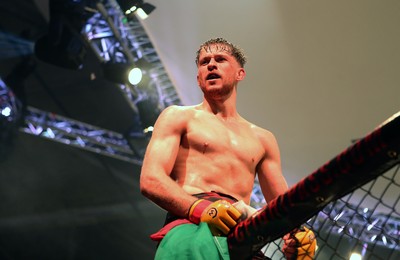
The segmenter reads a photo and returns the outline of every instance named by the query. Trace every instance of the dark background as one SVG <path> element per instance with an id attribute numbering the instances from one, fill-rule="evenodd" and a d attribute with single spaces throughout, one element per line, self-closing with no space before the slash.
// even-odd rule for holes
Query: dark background
<path id="1" fill-rule="evenodd" d="M 152 259 L 156 244 L 150 240 L 149 235 L 162 225 L 164 212 L 144 198 L 139 191 L 140 166 L 17 131 L 13 137 L 13 141 L 6 146 L 0 164 L 0 259 Z M 28 45 L 33 43 L 47 32 L 47 21 L 39 11 L 33 0 L 0 1 L 0 29 L 3 33 L 0 66 L 0 76 L 26 106 L 30 106 L 123 134 L 136 124 L 135 116 L 122 93 L 114 84 L 103 79 L 99 63 L 89 49 L 84 61 L 84 67 L 80 70 L 65 69 L 45 63 L 31 55 L 23 55 L 27 50 L 17 51 L 6 43 L 11 36 L 26 40 Z M 19 76 L 15 77 L 11 76 L 17 66 L 22 64 L 26 67 L 26 77 Z"/>

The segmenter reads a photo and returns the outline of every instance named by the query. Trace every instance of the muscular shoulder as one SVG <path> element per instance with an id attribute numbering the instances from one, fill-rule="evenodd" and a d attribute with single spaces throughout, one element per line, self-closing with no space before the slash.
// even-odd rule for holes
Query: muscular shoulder
<path id="1" fill-rule="evenodd" d="M 266 129 L 260 127 L 254 124 L 250 123 L 250 127 L 257 137 L 264 148 L 268 150 L 271 149 L 276 149 L 277 147 L 277 143 L 275 135 L 270 131 Z"/>
<path id="2" fill-rule="evenodd" d="M 159 118 L 164 119 L 168 119 L 181 120 L 185 120 L 189 117 L 193 116 L 194 111 L 194 107 L 190 106 L 186 106 L 172 105 L 163 110 L 159 117 Z"/>
<path id="3" fill-rule="evenodd" d="M 192 117 L 194 112 L 194 108 L 190 106 L 182 106 L 174 105 L 168 107 L 162 111 L 157 120 L 155 126 L 155 128 L 163 128 L 167 127 L 171 129 L 176 128 L 181 128 L 185 126 L 190 118 Z"/>

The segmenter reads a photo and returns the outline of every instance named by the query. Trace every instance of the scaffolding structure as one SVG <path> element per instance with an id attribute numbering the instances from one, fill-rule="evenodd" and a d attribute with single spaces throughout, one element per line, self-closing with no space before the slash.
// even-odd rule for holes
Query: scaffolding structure
<path id="1" fill-rule="evenodd" d="M 154 99 L 158 100 L 158 107 L 154 108 L 161 110 L 170 105 L 180 105 L 181 101 L 166 71 L 158 54 L 140 21 L 135 16 L 131 16 L 128 20 L 115 0 L 107 0 L 96 4 L 96 10 L 93 10 L 93 14 L 88 20 L 82 32 L 84 37 L 94 51 L 101 63 L 112 62 L 118 63 L 141 64 L 145 66 L 144 72 L 149 79 L 146 86 L 125 84 L 118 85 L 134 110 L 137 110 L 137 103 L 145 99 Z"/>

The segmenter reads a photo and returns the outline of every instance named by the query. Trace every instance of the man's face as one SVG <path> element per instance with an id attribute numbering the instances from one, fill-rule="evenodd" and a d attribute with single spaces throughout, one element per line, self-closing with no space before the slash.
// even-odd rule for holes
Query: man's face
<path id="1" fill-rule="evenodd" d="M 204 93 L 209 92 L 217 91 L 217 93 L 224 94 L 220 91 L 229 92 L 237 85 L 238 81 L 242 80 L 245 74 L 244 70 L 236 60 L 230 53 L 226 46 L 217 44 L 215 44 L 202 49 L 199 56 L 197 80 L 200 87 Z"/>

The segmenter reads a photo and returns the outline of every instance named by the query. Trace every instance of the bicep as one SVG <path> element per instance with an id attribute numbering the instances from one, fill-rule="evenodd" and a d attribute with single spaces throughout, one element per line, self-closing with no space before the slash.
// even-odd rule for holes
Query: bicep
<path id="1" fill-rule="evenodd" d="M 175 215 L 182 216 L 186 216 L 189 207 L 196 199 L 185 192 L 180 185 L 170 177 L 172 171 L 180 148 L 181 136 L 185 133 L 187 124 L 190 114 L 177 107 L 168 108 L 161 113 L 154 127 L 152 137 L 147 147 L 142 167 L 140 179 L 140 187 L 142 194 L 154 202 L 161 207 Z"/>
<path id="2" fill-rule="evenodd" d="M 176 119 L 175 113 L 171 111 L 166 111 L 161 114 L 155 125 L 153 134 L 147 147 L 142 167 L 142 175 L 161 174 L 168 175 L 171 173 L 179 148 L 181 136 L 184 129 L 182 123 L 177 122 Z"/>
<path id="3" fill-rule="evenodd" d="M 279 147 L 275 138 L 270 132 L 268 135 L 264 136 L 262 141 L 265 151 L 264 157 L 258 166 L 257 170 L 260 186 L 262 190 L 264 196 L 267 202 L 273 199 L 279 195 L 287 191 L 288 188 L 287 183 L 282 173 L 280 154 Z"/>

